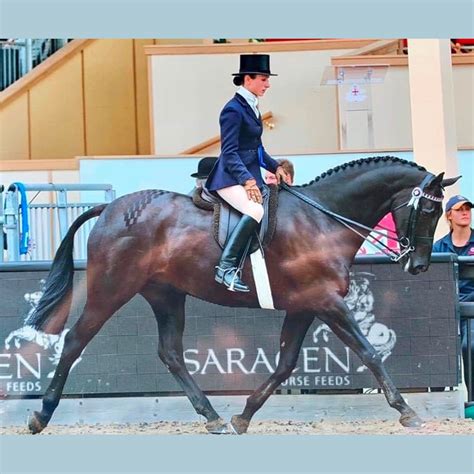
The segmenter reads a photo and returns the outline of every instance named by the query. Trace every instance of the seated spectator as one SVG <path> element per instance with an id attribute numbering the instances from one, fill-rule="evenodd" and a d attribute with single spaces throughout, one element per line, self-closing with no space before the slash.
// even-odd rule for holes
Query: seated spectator
<path id="1" fill-rule="evenodd" d="M 190 191 L 189 195 L 193 195 L 195 189 L 202 188 L 206 180 L 214 166 L 217 160 L 217 157 L 206 157 L 201 159 L 198 163 L 198 167 L 197 172 L 190 174 L 191 177 L 195 178 L 195 188 L 191 191 Z"/>
<path id="2" fill-rule="evenodd" d="M 293 185 L 294 179 L 294 166 L 290 160 L 286 159 L 277 159 L 276 161 L 281 165 L 283 169 L 287 174 L 287 179 L 285 179 L 286 184 Z M 277 185 L 277 180 L 275 175 L 269 171 L 266 171 L 265 175 L 264 180 L 267 185 Z"/>
<path id="3" fill-rule="evenodd" d="M 472 53 L 474 50 L 474 38 L 463 38 L 461 39 L 451 39 L 451 47 L 452 53 L 456 54 L 467 53 Z"/>

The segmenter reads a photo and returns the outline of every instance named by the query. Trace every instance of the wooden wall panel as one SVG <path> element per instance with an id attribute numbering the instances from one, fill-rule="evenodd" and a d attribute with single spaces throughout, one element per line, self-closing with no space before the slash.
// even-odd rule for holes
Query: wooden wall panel
<path id="1" fill-rule="evenodd" d="M 0 110 L 0 160 L 22 160 L 29 159 L 28 117 L 28 93 L 26 92 Z"/>
<path id="2" fill-rule="evenodd" d="M 90 155 L 117 154 L 137 154 L 135 105 L 133 47 L 133 39 L 125 40 L 100 40 L 90 45 L 84 52 L 84 85 L 87 140 L 85 154 Z"/>
<path id="3" fill-rule="evenodd" d="M 81 54 L 79 53 L 68 60 L 46 78 L 33 86 L 30 92 L 31 157 L 31 159 L 62 159 L 84 154 L 83 104 L 81 70 Z"/>

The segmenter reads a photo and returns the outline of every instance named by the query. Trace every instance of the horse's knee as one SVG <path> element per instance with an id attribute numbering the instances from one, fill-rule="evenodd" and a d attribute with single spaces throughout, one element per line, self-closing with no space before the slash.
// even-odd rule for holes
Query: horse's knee
<path id="1" fill-rule="evenodd" d="M 295 367 L 296 363 L 296 361 L 293 363 L 282 364 L 282 365 L 277 367 L 274 374 L 277 379 L 280 380 L 286 380 L 292 373 Z"/>
<path id="2" fill-rule="evenodd" d="M 64 343 L 62 353 L 63 356 L 68 357 L 73 357 L 77 354 L 78 356 L 81 351 L 83 346 L 82 346 L 80 341 L 75 333 L 72 329 L 66 335 L 64 339 Z"/>
<path id="3" fill-rule="evenodd" d="M 161 360 L 165 365 L 171 373 L 175 373 L 182 368 L 182 362 L 179 355 L 177 351 L 166 351 L 160 348 L 158 352 L 159 356 Z"/>

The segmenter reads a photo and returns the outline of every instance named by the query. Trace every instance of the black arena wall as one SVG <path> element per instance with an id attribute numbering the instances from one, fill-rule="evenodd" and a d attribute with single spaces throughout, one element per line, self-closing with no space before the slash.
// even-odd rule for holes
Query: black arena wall
<path id="1" fill-rule="evenodd" d="M 456 263 L 448 257 L 436 258 L 427 273 L 415 276 L 404 273 L 399 265 L 391 263 L 385 257 L 361 257 L 353 267 L 352 286 L 347 301 L 362 330 L 382 358 L 389 373 L 399 388 L 445 387 L 457 385 L 459 378 L 458 362 L 459 358 L 456 269 Z M 188 368 L 204 391 L 236 393 L 256 389 L 274 370 L 278 359 L 279 335 L 285 313 L 281 311 L 222 307 L 189 297 L 186 304 L 186 327 L 184 335 L 185 358 Z M 180 388 L 157 355 L 158 343 L 157 326 L 151 309 L 142 297 L 135 297 L 109 320 L 87 347 L 70 373 L 64 393 L 72 395 L 165 393 L 180 392 Z M 57 364 L 65 335 L 48 336 L 24 326 L 24 319 L 41 295 L 42 280 L 47 277 L 49 263 L 35 264 L 0 264 L 0 391 L 9 396 L 38 396 L 45 392 Z M 332 390 L 377 388 L 378 384 L 361 362 L 321 321 L 315 319 L 304 341 L 296 369 L 281 388 Z M 75 274 L 73 308 L 65 330 L 76 321 L 84 304 L 86 276 L 84 263 L 79 263 Z"/>

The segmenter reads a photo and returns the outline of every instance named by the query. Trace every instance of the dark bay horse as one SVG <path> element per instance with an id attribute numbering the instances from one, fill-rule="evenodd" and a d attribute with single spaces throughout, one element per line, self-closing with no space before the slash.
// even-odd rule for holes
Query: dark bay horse
<path id="1" fill-rule="evenodd" d="M 87 297 L 83 312 L 66 337 L 63 351 L 53 379 L 43 398 L 42 410 L 30 416 L 29 427 L 32 433 L 38 433 L 46 427 L 59 402 L 70 368 L 88 343 L 110 317 L 136 294 L 141 294 L 150 304 L 157 320 L 159 333 L 159 356 L 177 380 L 197 412 L 207 419 L 206 427 L 210 433 L 245 433 L 252 417 L 272 393 L 291 373 L 295 366 L 303 338 L 316 315 L 348 346 L 352 349 L 372 372 L 382 388 L 389 404 L 400 412 L 400 422 L 407 427 L 421 426 L 421 420 L 404 400 L 390 378 L 376 352 L 364 337 L 343 300 L 348 290 L 350 265 L 369 230 L 356 234 L 336 220 L 286 191 L 280 191 L 275 234 L 266 251 L 266 261 L 276 309 L 286 310 L 280 341 L 280 358 L 275 372 L 249 396 L 242 414 L 234 416 L 229 424 L 222 420 L 187 370 L 183 357 L 184 310 L 186 294 L 220 305 L 259 308 L 249 262 L 245 265 L 243 279 L 251 285 L 250 293 L 233 293 L 214 281 L 214 269 L 221 252 L 212 235 L 212 213 L 195 208 L 190 197 L 170 192 L 147 190 L 126 195 L 107 205 L 98 206 L 84 213 L 72 225 L 56 254 L 42 300 L 27 322 L 37 329 L 57 334 L 63 329 L 70 309 L 73 274 L 72 248 L 74 234 L 85 221 L 100 214 L 88 240 Z M 417 165 L 394 157 L 373 157 L 348 163 L 328 171 L 308 184 L 291 188 L 327 209 L 372 228 L 388 211 L 393 213 L 398 235 L 409 251 L 399 260 L 405 270 L 413 274 L 428 270 L 434 231 L 442 210 L 443 189 L 458 179 L 443 179 L 443 174 L 436 176 Z"/>

